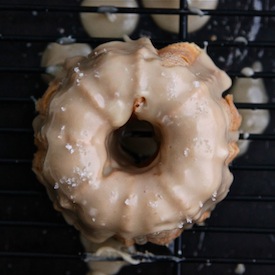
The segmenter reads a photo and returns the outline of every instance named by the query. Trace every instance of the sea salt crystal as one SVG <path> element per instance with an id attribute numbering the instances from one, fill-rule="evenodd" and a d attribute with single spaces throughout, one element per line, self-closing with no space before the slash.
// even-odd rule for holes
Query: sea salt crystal
<path id="1" fill-rule="evenodd" d="M 158 204 L 157 201 L 149 201 L 148 204 L 151 208 L 157 208 Z"/>
<path id="2" fill-rule="evenodd" d="M 93 217 L 97 216 L 98 212 L 99 211 L 95 208 L 91 208 L 89 211 L 89 215 Z"/>
<path id="3" fill-rule="evenodd" d="M 82 168 L 82 169 L 78 167 L 74 167 L 73 172 L 74 174 L 79 175 L 77 176 L 81 179 L 79 180 L 86 181 L 87 179 L 91 179 L 92 175 L 93 174 L 89 172 L 86 168 L 87 167 Z"/>
<path id="4" fill-rule="evenodd" d="M 69 178 L 64 176 L 58 181 L 62 184 L 68 184 L 70 186 L 75 187 L 77 186 L 76 182 L 76 180 L 73 176 L 73 178 Z"/>
<path id="5" fill-rule="evenodd" d="M 183 228 L 184 224 L 184 222 L 180 222 L 178 225 L 179 230 L 180 229 Z"/>
<path id="6" fill-rule="evenodd" d="M 162 119 L 162 123 L 166 125 L 167 126 L 171 125 L 172 123 L 173 125 L 173 122 L 169 116 L 168 115 L 164 115 Z"/>
<path id="7" fill-rule="evenodd" d="M 216 201 L 217 195 L 217 191 L 215 191 L 214 193 L 213 191 L 212 198 L 211 196 L 212 201 Z"/>
<path id="8" fill-rule="evenodd" d="M 135 195 L 130 195 L 130 197 L 126 199 L 124 203 L 126 203 L 124 204 L 128 206 L 135 205 L 137 202 L 137 196 Z"/>
<path id="9" fill-rule="evenodd" d="M 94 74 L 95 79 L 96 78 L 100 78 L 100 74 L 99 71 L 95 71 Z"/>
<path id="10" fill-rule="evenodd" d="M 65 125 L 63 125 L 60 130 L 60 134 L 58 135 L 58 139 L 62 139 L 64 133 L 65 127 Z"/>
<path id="11" fill-rule="evenodd" d="M 191 149 L 187 148 L 183 150 L 185 151 L 183 153 L 186 158 L 189 154 L 190 152 L 190 150 Z"/>
<path id="12" fill-rule="evenodd" d="M 128 199 L 126 199 L 124 203 L 127 205 L 130 205 L 130 200 Z"/>
<path id="13" fill-rule="evenodd" d="M 193 81 L 193 84 L 195 88 L 199 88 L 200 86 L 200 82 L 198 81 Z"/>
<path id="14" fill-rule="evenodd" d="M 74 204 L 75 202 L 75 196 L 71 195 L 70 198 L 71 199 Z"/>
<path id="15" fill-rule="evenodd" d="M 74 72 L 79 73 L 77 72 L 81 72 L 80 71 L 79 67 L 75 67 L 74 70 Z"/>
<path id="16" fill-rule="evenodd" d="M 65 148 L 71 153 L 69 154 L 73 154 L 74 153 L 74 149 L 73 149 L 72 145 L 71 145 L 67 143 L 65 146 Z"/>

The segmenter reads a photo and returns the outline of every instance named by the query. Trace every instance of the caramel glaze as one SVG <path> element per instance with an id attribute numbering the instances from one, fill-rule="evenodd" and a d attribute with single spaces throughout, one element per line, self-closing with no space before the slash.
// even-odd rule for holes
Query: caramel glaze
<path id="1" fill-rule="evenodd" d="M 185 229 L 206 219 L 217 203 L 225 197 L 234 178 L 228 168 L 228 163 L 234 158 L 238 151 L 236 144 L 241 119 L 232 102 L 232 97 L 223 98 L 222 93 L 232 84 L 227 74 L 216 67 L 205 51 L 194 44 L 182 43 L 171 45 L 158 51 L 146 37 L 135 41 L 105 43 L 99 46 L 87 57 L 79 57 L 68 60 L 65 65 L 64 73 L 55 80 L 37 104 L 38 115 L 33 122 L 36 143 L 38 150 L 34 157 L 33 168 L 39 179 L 45 186 L 57 210 L 61 211 L 68 223 L 73 224 L 90 242 L 101 243 L 113 236 L 128 245 L 150 242 L 163 245 L 169 243 Z M 125 124 L 133 114 L 137 119 L 148 121 L 160 135 L 160 148 L 153 161 L 145 167 L 136 167 L 125 162 L 118 162 L 114 143 L 110 141 L 114 131 Z"/>

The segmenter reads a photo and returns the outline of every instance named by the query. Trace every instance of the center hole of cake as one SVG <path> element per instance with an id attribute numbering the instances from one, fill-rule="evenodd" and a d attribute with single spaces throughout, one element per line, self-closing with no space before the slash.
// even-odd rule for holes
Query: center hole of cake
<path id="1" fill-rule="evenodd" d="M 148 166 L 151 164 L 158 154 L 160 145 L 160 135 L 158 131 L 154 128 L 152 124 L 147 121 L 143 120 L 138 120 L 136 116 L 133 115 L 128 121 L 127 123 L 113 133 L 113 140 L 112 138 L 113 145 L 112 147 L 114 151 L 114 157 L 119 164 L 123 166 L 134 166 L 140 168 Z"/>

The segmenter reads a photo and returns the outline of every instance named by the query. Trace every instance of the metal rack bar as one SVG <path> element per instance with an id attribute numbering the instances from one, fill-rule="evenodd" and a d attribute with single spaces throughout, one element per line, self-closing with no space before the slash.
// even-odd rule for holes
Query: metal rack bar
<path id="1" fill-rule="evenodd" d="M 259 40 L 251 41 L 247 41 L 246 43 L 239 41 L 235 41 L 234 38 L 231 40 L 207 41 L 208 45 L 206 46 L 209 48 L 213 47 L 214 48 L 223 48 L 234 47 L 243 48 L 241 47 L 250 48 L 275 48 L 275 41 L 269 40 L 271 41 L 257 41 Z M 60 35 L 58 36 L 47 36 L 31 35 L 9 34 L 1 34 L 0 41 L 5 42 L 30 42 L 28 43 L 55 42 L 60 39 Z M 85 37 L 76 36 L 71 37 L 77 42 L 87 43 L 98 44 L 104 43 L 113 40 L 109 38 L 99 38 L 93 37 L 93 39 Z M 174 42 L 178 42 L 178 40 L 171 41 L 171 40 L 168 41 L 164 40 L 154 39 L 154 44 L 159 45 L 166 45 Z M 199 40 L 194 42 L 203 47 L 204 45 L 204 41 L 199 41 Z M 185 41 L 184 37 L 179 41 Z M 121 41 L 124 39 L 118 38 L 116 39 Z"/>
<path id="2" fill-rule="evenodd" d="M 246 227 L 248 228 L 240 227 L 232 227 L 226 226 L 228 227 L 214 226 L 194 226 L 193 228 L 187 229 L 186 228 L 185 232 L 198 232 L 213 233 L 236 234 L 275 234 L 275 228 L 260 228 Z M 11 227 L 28 227 L 57 228 L 71 228 L 68 224 L 64 222 L 37 222 L 31 221 L 1 220 L 0 222 L 0 226 Z M 181 246 L 182 240 L 180 235 L 175 242 L 174 253 L 176 256 L 181 257 L 184 253 Z"/>
<path id="3" fill-rule="evenodd" d="M 165 262 L 169 261 L 179 263 L 194 263 L 217 264 L 237 264 L 241 262 L 248 265 L 250 264 L 255 265 L 275 265 L 275 259 L 248 258 L 235 258 L 231 257 L 225 258 L 216 258 L 198 257 L 188 256 L 181 258 L 173 256 L 161 255 L 132 254 L 132 258 L 138 260 L 144 263 L 153 262 Z M 50 260 L 69 259 L 84 259 L 88 256 L 84 254 L 79 255 L 71 254 L 47 253 L 35 252 L 31 253 L 27 252 L 0 252 L 0 257 L 21 258 L 38 258 Z M 120 257 L 104 257 L 89 255 L 88 258 L 89 260 L 98 261 L 119 261 L 124 260 Z"/>
<path id="4" fill-rule="evenodd" d="M 189 10 L 184 6 L 184 8 L 175 9 L 169 8 L 132 8 L 122 7 L 106 6 L 102 5 L 101 7 L 90 7 L 70 5 L 51 5 L 29 4 L 19 4 L 15 5 L 6 3 L 8 4 L 0 4 L 0 11 L 24 11 L 49 12 L 74 12 L 78 13 L 83 12 L 101 12 L 103 6 L 105 7 L 104 12 L 106 12 L 106 8 L 109 8 L 109 12 L 116 13 L 126 13 L 149 14 L 176 14 L 174 15 L 186 14 L 184 15 L 192 14 L 196 15 L 197 14 Z M 253 17 L 258 16 L 271 17 L 275 17 L 275 11 L 269 10 L 239 10 L 233 9 L 224 10 L 222 9 L 216 10 L 200 9 L 205 15 L 224 16 L 238 16 Z"/>

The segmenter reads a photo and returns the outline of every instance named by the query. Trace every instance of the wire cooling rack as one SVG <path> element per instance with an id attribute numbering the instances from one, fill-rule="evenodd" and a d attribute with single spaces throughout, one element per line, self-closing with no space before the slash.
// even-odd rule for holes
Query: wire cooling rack
<path id="1" fill-rule="evenodd" d="M 263 134 L 250 134 L 248 139 L 252 140 L 248 153 L 234 161 L 231 167 L 235 179 L 228 197 L 218 205 L 204 226 L 198 226 L 186 231 L 168 247 L 149 245 L 139 248 L 140 252 L 147 250 L 155 254 L 155 257 L 141 257 L 145 263 L 137 266 L 125 267 L 119 274 L 205 274 L 218 275 L 229 274 L 274 274 L 275 266 L 275 136 L 275 119 L 274 115 L 275 103 L 275 39 L 274 34 L 275 12 L 275 0 L 220 1 L 217 10 L 203 10 L 205 14 L 211 15 L 211 19 L 203 29 L 191 34 L 187 32 L 187 15 L 192 13 L 187 7 L 187 1 L 181 0 L 179 9 L 145 9 L 139 1 L 139 8 L 118 8 L 113 12 L 124 13 L 130 12 L 140 14 L 141 19 L 131 38 L 135 39 L 141 36 L 150 36 L 154 45 L 160 47 L 179 41 L 193 41 L 203 47 L 207 46 L 207 51 L 219 67 L 227 71 L 234 81 L 238 77 L 247 77 L 241 73 L 242 68 L 249 66 L 256 60 L 263 64 L 263 72 L 254 73 L 250 78 L 263 78 L 269 98 L 268 103 L 257 104 L 247 103 L 237 104 L 237 108 L 252 109 L 267 109 L 270 113 L 270 123 Z M 31 162 L 34 150 L 31 123 L 35 115 L 34 101 L 42 95 L 47 87 L 40 76 L 44 69 L 40 67 L 41 54 L 48 43 L 56 41 L 62 37 L 72 37 L 78 42 L 87 42 L 93 47 L 112 39 L 106 38 L 89 38 L 83 29 L 79 17 L 80 11 L 98 12 L 97 8 L 80 7 L 80 1 L 50 0 L 46 1 L 14 0 L 6 1 L 0 0 L 0 113 L 0 263 L 1 274 L 68 274 L 85 274 L 87 268 L 83 258 L 83 248 L 79 241 L 78 232 L 64 222 L 60 214 L 54 211 L 45 191 L 37 181 L 31 170 Z M 180 24 L 179 33 L 175 34 L 168 33 L 158 28 L 149 16 L 153 13 L 164 14 L 180 14 Z"/>

